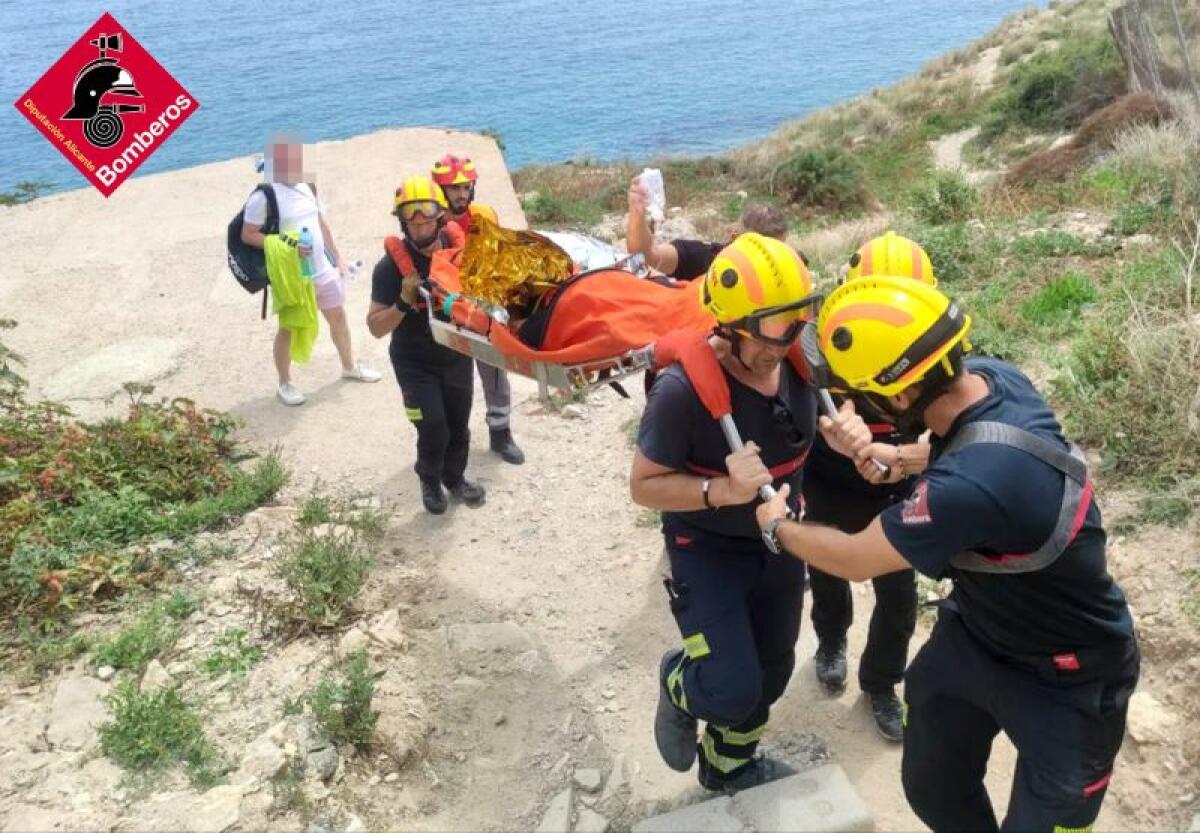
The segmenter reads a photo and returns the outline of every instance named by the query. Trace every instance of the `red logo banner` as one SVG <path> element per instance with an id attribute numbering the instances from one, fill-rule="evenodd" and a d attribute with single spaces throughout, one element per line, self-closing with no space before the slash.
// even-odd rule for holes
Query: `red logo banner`
<path id="1" fill-rule="evenodd" d="M 107 12 L 80 37 L 14 105 L 106 198 L 118 187 L 199 107 L 199 103 Z"/>

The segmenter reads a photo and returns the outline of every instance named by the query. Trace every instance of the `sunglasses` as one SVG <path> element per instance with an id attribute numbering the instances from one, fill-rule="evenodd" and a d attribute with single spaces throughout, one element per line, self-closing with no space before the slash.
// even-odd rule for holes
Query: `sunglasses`
<path id="1" fill-rule="evenodd" d="M 434 201 L 408 202 L 399 206 L 397 213 L 400 218 L 407 221 L 413 219 L 419 215 L 424 218 L 431 219 L 438 217 L 442 210 L 440 205 Z"/>
<path id="2" fill-rule="evenodd" d="M 793 448 L 802 448 L 806 443 L 806 436 L 797 426 L 792 412 L 780 397 L 776 396 L 771 401 L 771 418 L 776 427 L 780 429 L 788 445 Z"/>

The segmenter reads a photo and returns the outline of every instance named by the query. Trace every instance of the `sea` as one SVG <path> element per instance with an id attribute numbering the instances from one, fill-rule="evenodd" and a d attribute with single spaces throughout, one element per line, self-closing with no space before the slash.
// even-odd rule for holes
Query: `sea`
<path id="1" fill-rule="evenodd" d="M 0 94 L 9 103 L 0 116 L 0 191 L 24 180 L 54 183 L 50 191 L 87 186 L 85 180 L 12 106 L 83 31 L 108 10 L 197 100 L 201 108 L 138 169 L 137 176 L 260 152 L 271 132 L 291 132 L 307 142 L 344 138 L 390 127 L 429 125 L 493 131 L 501 138 L 509 168 L 583 158 L 602 161 L 717 152 L 766 134 L 781 123 L 900 80 L 930 60 L 986 34 L 1008 15 L 1032 4 L 1018 0 L 742 0 L 476 0 L 472 2 L 381 0 L 311 3 L 282 3 L 223 0 L 184 3 L 159 0 L 113 0 L 103 5 L 75 0 L 33 5 L 9 0 L 0 4 L 4 59 L 0 61 Z"/>

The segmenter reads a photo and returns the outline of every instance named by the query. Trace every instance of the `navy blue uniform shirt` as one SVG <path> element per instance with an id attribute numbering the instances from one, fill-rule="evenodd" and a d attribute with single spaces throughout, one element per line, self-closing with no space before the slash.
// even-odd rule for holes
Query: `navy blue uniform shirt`
<path id="1" fill-rule="evenodd" d="M 652 385 L 639 429 L 638 446 L 644 456 L 659 465 L 700 475 L 719 476 L 726 474 L 725 458 L 731 452 L 719 424 L 701 403 L 683 369 L 676 363 L 660 373 Z M 725 373 L 730 388 L 733 416 L 744 442 L 754 441 L 759 447 L 762 460 L 769 469 L 793 469 L 775 478 L 774 487 L 789 483 L 793 502 L 800 493 L 802 467 L 794 465 L 808 454 L 816 431 L 816 398 L 814 389 L 803 382 L 787 360 L 782 363 L 779 396 L 768 397 Z M 757 498 L 748 504 L 687 512 L 663 512 L 663 534 L 690 538 L 720 536 L 722 544 L 736 548 L 739 542 L 754 551 L 762 550 L 761 535 L 755 516 Z"/>
<path id="2" fill-rule="evenodd" d="M 990 393 L 958 416 L 946 437 L 934 438 L 933 459 L 907 499 L 885 510 L 881 517 L 885 537 L 918 571 L 933 577 L 951 577 L 954 582 L 953 596 L 968 630 L 996 653 L 1015 656 L 1043 656 L 1116 641 L 1133 636 L 1132 620 L 1122 592 L 1106 569 L 1105 536 L 1098 507 L 1093 500 L 1076 538 L 1056 561 L 1040 571 L 1015 574 L 994 574 L 958 570 L 948 563 L 955 554 L 969 549 L 995 555 L 1033 552 L 1049 538 L 1061 508 L 1064 474 L 1021 450 L 997 444 L 972 444 L 944 456 L 938 453 L 964 425 L 977 421 L 995 421 L 1018 426 L 1066 449 L 1067 443 L 1051 410 L 1027 378 L 1014 367 L 996 359 L 973 357 L 965 361 L 965 370 L 983 377 Z"/>

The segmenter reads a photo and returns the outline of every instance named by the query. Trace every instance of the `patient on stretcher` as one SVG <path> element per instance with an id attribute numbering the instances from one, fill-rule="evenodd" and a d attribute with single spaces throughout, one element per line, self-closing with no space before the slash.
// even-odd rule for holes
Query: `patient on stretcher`
<path id="1" fill-rule="evenodd" d="M 535 232 L 507 230 L 485 221 L 473 225 L 462 253 L 436 257 L 431 277 L 451 302 L 442 306 L 456 324 L 488 336 L 494 346 L 505 352 L 563 353 L 572 357 L 600 358 L 647 346 L 674 329 L 710 329 L 711 317 L 702 309 L 693 283 L 659 284 L 617 267 L 578 272 L 569 255 L 549 239 Z M 459 303 L 460 295 L 471 301 Z"/>

